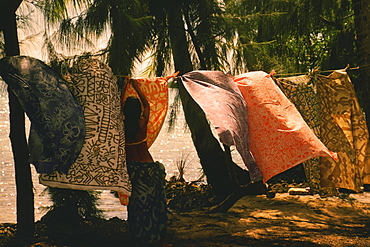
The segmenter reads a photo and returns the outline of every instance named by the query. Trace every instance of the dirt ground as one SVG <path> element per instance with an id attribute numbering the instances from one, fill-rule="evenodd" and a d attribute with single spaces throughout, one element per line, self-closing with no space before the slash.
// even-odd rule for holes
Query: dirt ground
<path id="1" fill-rule="evenodd" d="M 327 246 L 370 246 L 370 192 L 353 195 L 343 194 L 339 197 L 321 198 L 317 195 L 305 195 L 299 196 L 286 193 L 277 193 L 274 199 L 268 199 L 265 195 L 251 196 L 246 196 L 239 200 L 227 213 L 210 213 L 205 209 L 182 213 L 172 213 L 168 229 L 169 241 L 174 247 L 227 246 Z M 39 222 L 36 223 L 37 234 L 36 239 L 32 244 L 25 244 L 14 239 L 15 224 L 0 224 L 0 246 L 90 246 L 131 246 L 127 229 L 127 222 L 116 218 L 108 220 L 98 220 L 94 222 L 87 222 L 83 225 L 52 229 Z"/>
<path id="2" fill-rule="evenodd" d="M 170 226 L 170 240 L 177 246 L 280 246 L 370 246 L 370 204 L 361 202 L 348 196 L 338 197 L 321 198 L 317 195 L 313 196 L 294 196 L 287 193 L 278 193 L 274 199 L 267 199 L 265 195 L 253 196 L 246 196 L 241 199 L 226 213 L 210 213 L 200 211 L 173 215 Z M 370 193 L 355 195 L 359 199 L 370 200 Z"/>

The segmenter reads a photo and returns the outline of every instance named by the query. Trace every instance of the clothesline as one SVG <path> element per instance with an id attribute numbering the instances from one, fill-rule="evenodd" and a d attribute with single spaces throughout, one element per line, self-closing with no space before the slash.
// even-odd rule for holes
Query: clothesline
<path id="1" fill-rule="evenodd" d="M 342 69 L 336 69 L 320 71 L 320 70 L 315 69 L 311 72 L 312 74 L 319 73 L 326 73 L 333 72 L 339 70 L 344 70 Z M 343 69 L 345 70 L 354 70 L 361 69 L 361 68 L 370 66 L 370 64 L 366 64 L 368 65 L 356 66 L 358 67 L 353 67 L 351 68 L 348 64 L 347 67 Z M 305 75 L 309 73 L 305 73 L 301 72 L 302 73 L 290 73 L 276 74 L 273 76 L 281 76 L 298 75 Z"/>
<path id="2" fill-rule="evenodd" d="M 337 69 L 327 70 L 321 71 L 317 69 L 315 69 L 311 72 L 309 72 L 303 73 L 305 72 L 295 73 L 283 73 L 281 74 L 277 73 L 273 75 L 276 76 L 288 76 L 293 75 L 291 76 L 298 75 L 314 74 L 317 73 L 326 73 L 333 72 L 339 70 L 344 70 L 342 69 Z M 346 70 L 354 70 L 361 69 L 361 68 L 370 66 L 370 64 L 366 64 L 368 65 L 364 65 L 355 67 L 351 67 L 348 65 L 343 69 Z M 123 75 L 114 75 L 117 77 L 129 77 L 131 76 Z"/>

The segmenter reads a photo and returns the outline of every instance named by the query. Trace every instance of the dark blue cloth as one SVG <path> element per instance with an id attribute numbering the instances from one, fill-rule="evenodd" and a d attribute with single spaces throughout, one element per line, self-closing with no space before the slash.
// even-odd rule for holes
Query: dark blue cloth
<path id="1" fill-rule="evenodd" d="M 164 235 L 166 231 L 166 223 L 168 219 L 168 211 L 166 206 L 165 183 L 165 168 L 160 162 L 143 162 L 127 161 L 127 167 L 132 185 L 132 193 L 129 199 L 128 210 L 128 221 L 131 237 L 137 246 L 146 246 L 160 240 L 162 235 Z"/>
<path id="2" fill-rule="evenodd" d="M 0 59 L 0 74 L 7 84 L 17 97 L 31 122 L 31 127 L 28 145 L 29 145 L 30 161 L 36 168 L 37 172 L 49 174 L 55 170 L 63 173 L 67 173 L 70 166 L 74 163 L 80 152 L 85 138 L 85 123 L 83 111 L 79 103 L 72 94 L 61 77 L 41 61 L 37 59 L 25 56 L 11 56 Z"/>

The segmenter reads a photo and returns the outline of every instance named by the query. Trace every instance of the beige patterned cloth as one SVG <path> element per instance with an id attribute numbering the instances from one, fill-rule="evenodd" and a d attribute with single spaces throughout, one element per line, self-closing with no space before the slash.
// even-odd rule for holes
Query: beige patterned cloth
<path id="1" fill-rule="evenodd" d="M 321 187 L 324 189 L 329 187 L 350 189 L 359 193 L 364 183 L 364 170 L 369 170 L 369 163 L 365 164 L 365 160 L 369 139 L 369 135 L 364 116 L 357 100 L 353 86 L 349 77 L 345 70 L 337 70 L 328 76 L 318 75 L 316 81 L 321 113 L 321 140 L 329 149 L 337 153 L 339 159 L 335 161 L 322 156 L 320 167 L 321 175 Z"/>
<path id="2" fill-rule="evenodd" d="M 370 183 L 370 143 L 368 143 L 367 152 L 366 150 L 365 164 L 363 178 L 363 183 L 369 185 Z"/>
<path id="3" fill-rule="evenodd" d="M 40 177 L 40 183 L 52 187 L 82 190 L 89 190 L 100 189 L 115 190 L 127 195 L 131 194 L 131 185 L 127 171 L 125 149 L 125 141 L 123 120 L 123 116 L 121 112 L 120 99 L 116 78 L 108 66 L 94 59 L 84 59 L 75 63 L 70 72 L 66 77 L 70 89 L 82 106 L 84 113 L 86 125 L 86 134 L 85 141 L 80 154 L 66 175 L 55 171 L 51 174 L 42 174 Z"/>

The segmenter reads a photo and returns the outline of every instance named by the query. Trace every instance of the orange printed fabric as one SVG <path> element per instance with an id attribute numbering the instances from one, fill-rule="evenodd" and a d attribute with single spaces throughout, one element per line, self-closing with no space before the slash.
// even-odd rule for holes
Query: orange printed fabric
<path id="1" fill-rule="evenodd" d="M 168 88 L 167 81 L 171 78 L 175 77 L 178 74 L 176 73 L 172 75 L 167 77 L 139 78 L 135 78 L 138 82 L 140 89 L 148 100 L 150 107 L 150 114 L 148 123 L 147 128 L 147 142 L 148 148 L 153 144 L 159 133 L 162 127 L 167 113 L 168 107 Z M 121 96 L 121 106 L 127 97 L 131 96 L 138 97 L 137 93 L 133 88 L 129 82 L 125 91 Z"/>
<path id="2" fill-rule="evenodd" d="M 248 107 L 248 121 L 250 141 L 250 149 L 263 176 L 264 183 L 274 176 L 283 172 L 311 158 L 321 156 L 328 156 L 336 159 L 336 154 L 328 150 L 320 140 L 315 135 L 303 119 L 299 112 L 278 87 L 267 73 L 260 71 L 246 73 L 233 77 L 244 98 Z"/>

